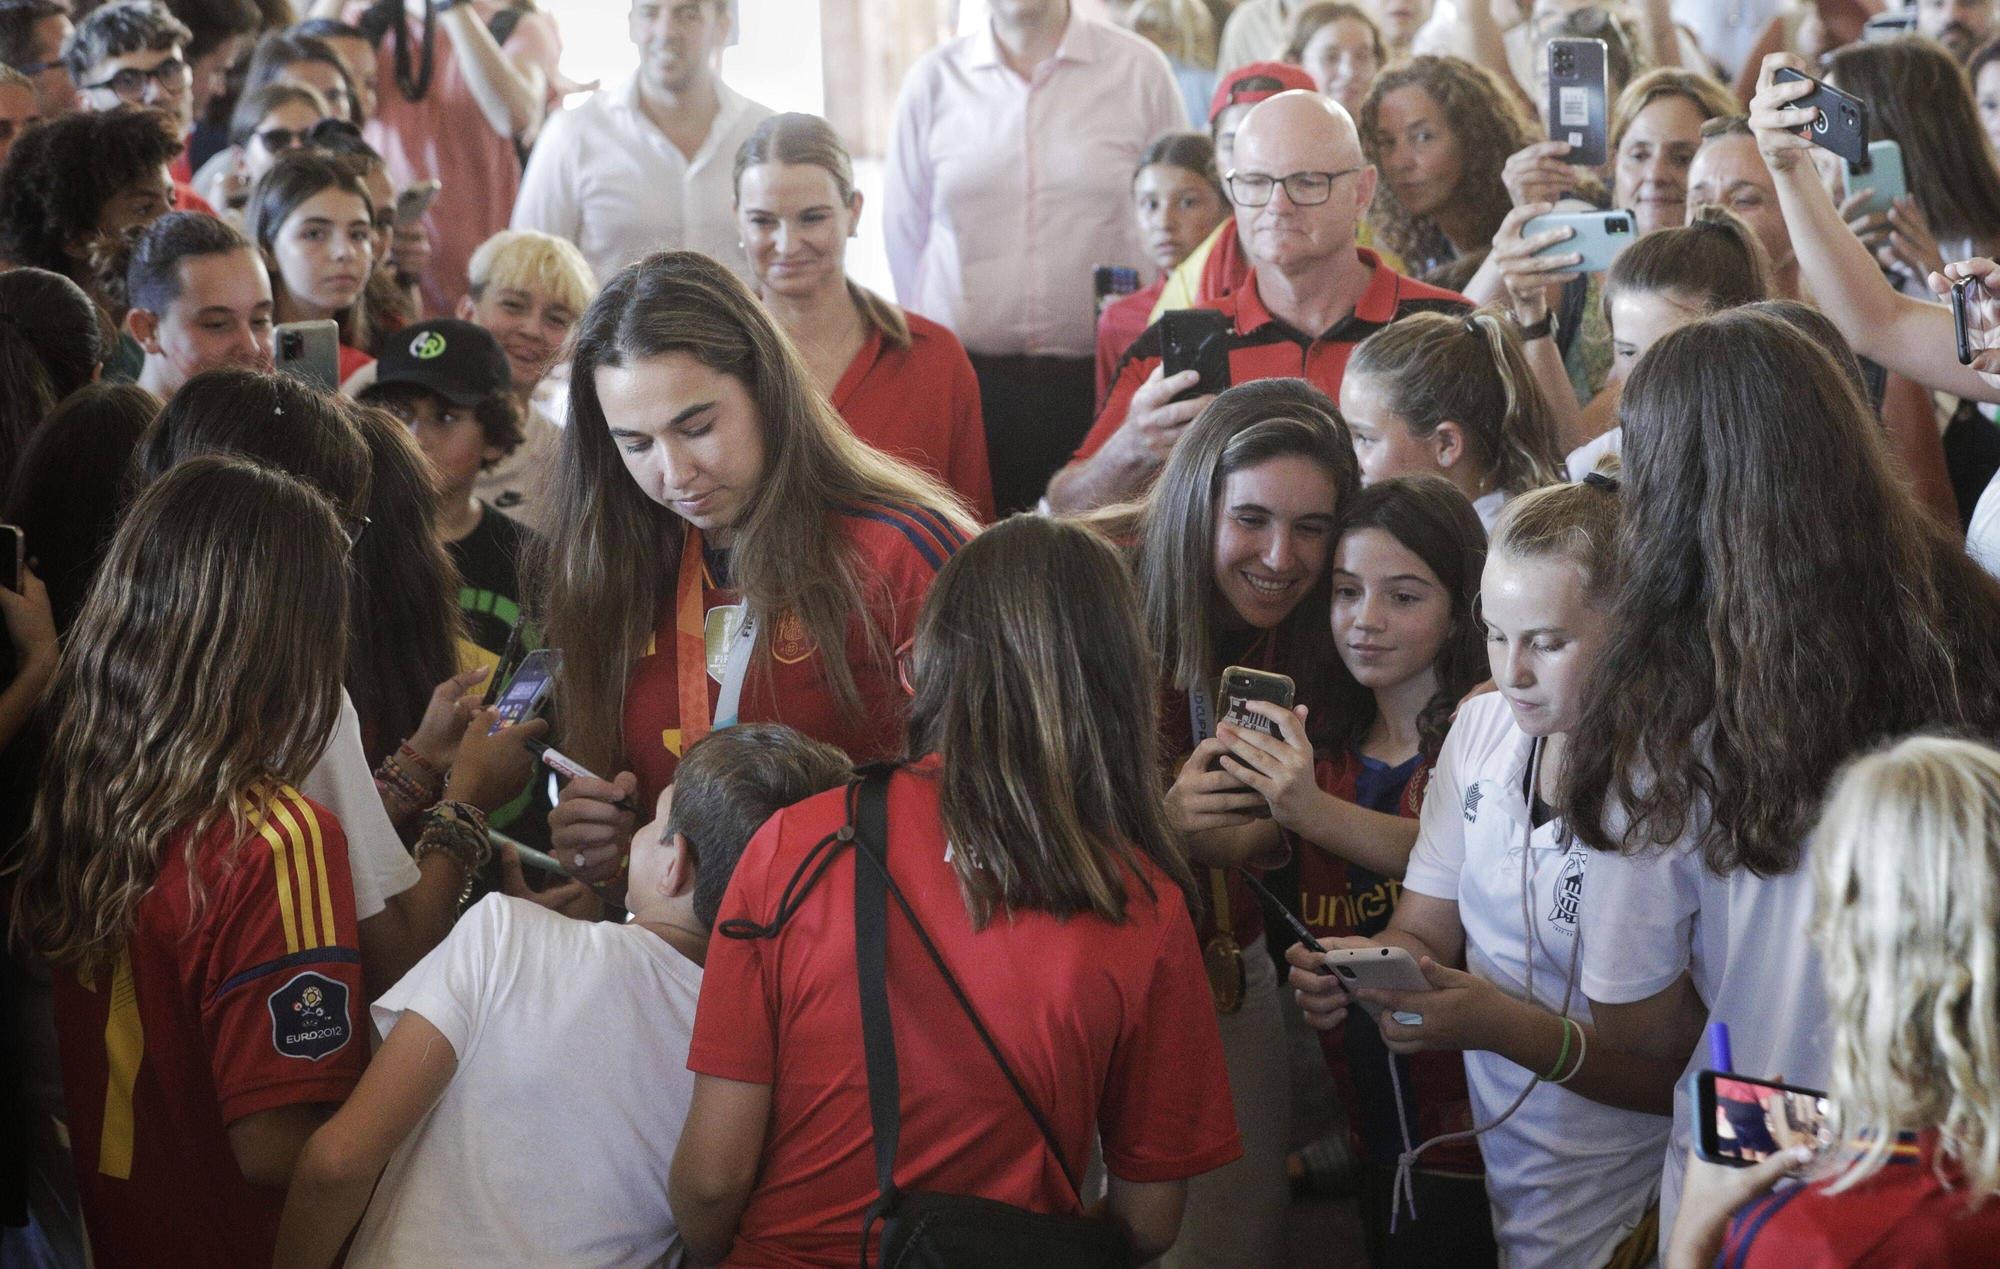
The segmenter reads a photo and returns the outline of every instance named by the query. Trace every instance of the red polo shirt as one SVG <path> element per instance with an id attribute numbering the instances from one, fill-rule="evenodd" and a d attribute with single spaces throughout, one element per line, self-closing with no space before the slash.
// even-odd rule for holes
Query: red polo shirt
<path id="1" fill-rule="evenodd" d="M 1163 293 L 1167 278 L 1163 276 L 1149 287 L 1118 298 L 1106 305 L 1098 319 L 1096 338 L 1096 379 L 1095 400 L 1101 408 L 1125 352 L 1150 324 L 1152 311 Z"/>
<path id="2" fill-rule="evenodd" d="M 978 382 L 968 358 L 956 337 L 947 328 L 906 310 L 911 345 L 898 349 L 874 329 L 831 393 L 831 401 L 857 436 L 877 448 L 921 467 L 953 488 L 982 522 L 991 522 L 995 515 Z"/>
<path id="3" fill-rule="evenodd" d="M 1254 272 L 1242 288 L 1207 305 L 1231 317 L 1233 329 L 1229 360 L 1232 384 L 1284 377 L 1303 378 L 1336 399 L 1348 358 L 1356 344 L 1401 317 L 1424 311 L 1466 312 L 1472 305 L 1464 296 L 1405 277 L 1386 266 L 1373 251 L 1357 247 L 1358 258 L 1372 270 L 1369 283 L 1350 314 L 1316 337 L 1303 335 L 1272 315 L 1263 303 Z M 1133 343 L 1115 376 L 1105 406 L 1073 458 L 1082 460 L 1094 455 L 1124 423 L 1133 395 L 1160 361 L 1160 330 L 1156 322 Z"/>

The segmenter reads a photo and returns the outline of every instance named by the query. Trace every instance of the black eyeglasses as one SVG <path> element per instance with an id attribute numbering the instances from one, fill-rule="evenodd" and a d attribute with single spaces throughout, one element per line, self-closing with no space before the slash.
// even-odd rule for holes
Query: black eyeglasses
<path id="1" fill-rule="evenodd" d="M 171 58 L 149 69 L 129 68 L 117 72 L 103 81 L 85 86 L 89 91 L 108 90 L 121 100 L 130 103 L 137 103 L 143 100 L 149 81 L 157 83 L 163 92 L 174 93 L 185 89 L 191 83 L 191 67 L 180 58 Z"/>
<path id="2" fill-rule="evenodd" d="M 271 128 L 254 134 L 267 151 L 274 152 L 304 147 L 308 142 L 311 130 L 296 130 L 284 128 Z"/>
<path id="3" fill-rule="evenodd" d="M 1267 174 L 1230 172 L 1226 180 L 1233 202 L 1239 206 L 1255 208 L 1270 204 L 1277 186 L 1282 185 L 1290 202 L 1296 206 L 1316 206 L 1328 202 L 1334 181 L 1365 169 L 1359 166 L 1334 172 L 1302 171 L 1276 177 Z"/>

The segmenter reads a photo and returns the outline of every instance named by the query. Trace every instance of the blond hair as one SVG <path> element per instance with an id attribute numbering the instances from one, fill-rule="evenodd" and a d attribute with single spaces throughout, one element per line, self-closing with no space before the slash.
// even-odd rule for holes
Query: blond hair
<path id="1" fill-rule="evenodd" d="M 1620 504 L 1618 480 L 1593 473 L 1593 479 L 1536 488 L 1509 501 L 1491 532 L 1488 557 L 1504 554 L 1516 559 L 1558 559 L 1573 565 L 1580 573 L 1587 601 L 1599 607 L 1609 603 L 1615 582 Z"/>
<path id="2" fill-rule="evenodd" d="M 1814 840 L 1812 861 L 1826 988 L 1835 1034 L 1831 1091 L 1842 1132 L 1859 1150 L 1844 1161 L 1833 1192 L 1853 1188 L 1884 1166 L 1901 1131 L 1936 1129 L 1938 1162 L 1959 1172 L 1975 1204 L 2000 1189 L 2000 898 L 2000 751 L 1967 740 L 1919 735 L 1854 761 L 1834 784 Z"/>
<path id="3" fill-rule="evenodd" d="M 596 279 L 580 250 L 568 240 L 539 231 L 507 229 L 492 235 L 475 250 L 468 265 L 469 293 L 477 302 L 488 287 L 532 291 L 571 308 L 580 316 L 594 298 L 598 289 Z"/>
<path id="4" fill-rule="evenodd" d="M 1218 39 L 1214 18 L 1201 0 L 1135 0 L 1120 18 L 1121 24 L 1150 41 L 1175 63 L 1201 69 L 1212 69 L 1216 64 Z"/>

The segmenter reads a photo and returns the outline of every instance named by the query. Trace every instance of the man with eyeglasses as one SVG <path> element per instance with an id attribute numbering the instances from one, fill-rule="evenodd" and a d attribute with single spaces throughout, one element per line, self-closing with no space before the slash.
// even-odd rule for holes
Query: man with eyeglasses
<path id="1" fill-rule="evenodd" d="M 1356 343 L 1402 316 L 1421 311 L 1463 312 L 1470 306 L 1463 296 L 1403 277 L 1355 242 L 1357 226 L 1376 192 L 1377 174 L 1364 160 L 1354 124 L 1343 108 L 1312 92 L 1288 90 L 1256 106 L 1246 117 L 1236 139 L 1234 166 L 1225 179 L 1253 269 L 1242 288 L 1206 306 L 1229 317 L 1228 356 L 1232 384 L 1283 377 L 1303 378 L 1336 399 L 1347 359 Z M 1050 481 L 1046 499 L 1055 511 L 1077 512 L 1142 495 L 1189 424 L 1214 397 L 1175 400 L 1199 381 L 1195 370 L 1164 375 L 1160 327 L 1156 322 L 1127 351 L 1098 420 L 1070 463 Z"/>
<path id="2" fill-rule="evenodd" d="M 0 6 L 0 61 L 26 77 L 34 88 L 37 118 L 52 119 L 75 109 L 76 88 L 63 57 L 63 49 L 74 30 L 66 8 L 52 0 L 9 0 Z"/>
<path id="3" fill-rule="evenodd" d="M 76 106 L 83 111 L 105 112 L 128 104 L 160 108 L 173 119 L 177 137 L 185 142 L 193 127 L 193 71 L 183 52 L 193 37 L 187 27 L 155 0 L 120 0 L 94 10 L 78 25 L 63 56 L 76 86 Z M 173 183 L 175 209 L 214 213 L 213 207 L 195 193 L 187 182 L 176 179 Z"/>

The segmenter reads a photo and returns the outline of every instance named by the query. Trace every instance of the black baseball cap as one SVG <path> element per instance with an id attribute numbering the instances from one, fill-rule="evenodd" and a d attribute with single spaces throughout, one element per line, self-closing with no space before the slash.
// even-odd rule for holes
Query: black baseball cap
<path id="1" fill-rule="evenodd" d="M 483 327 L 461 319 L 441 318 L 411 324 L 389 336 L 376 368 L 376 385 L 408 384 L 421 387 L 455 404 L 468 407 L 511 390 L 512 370 L 498 341 Z"/>

